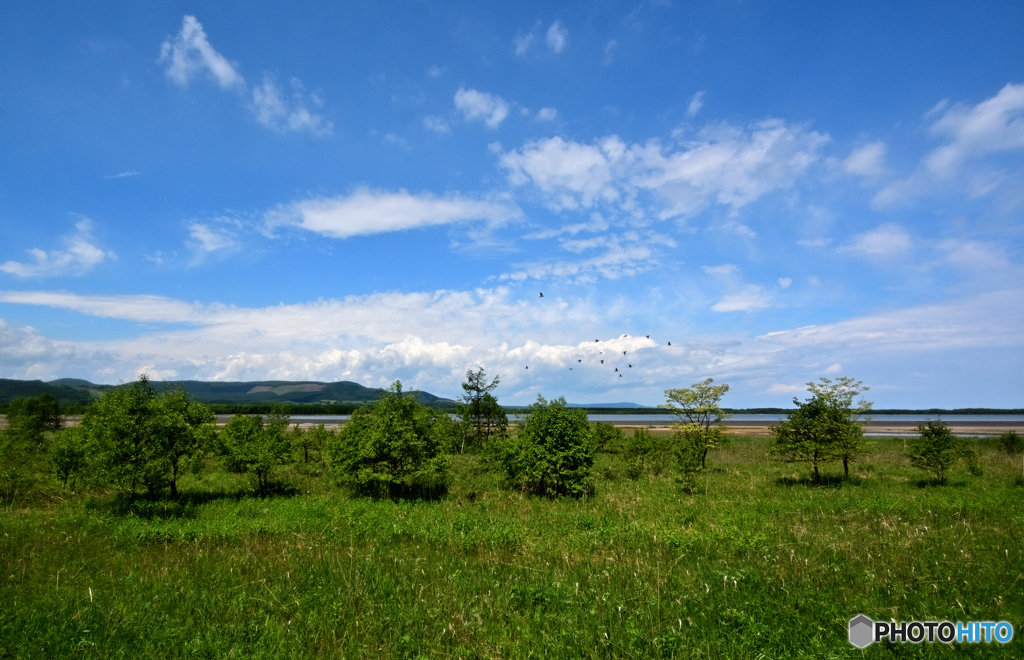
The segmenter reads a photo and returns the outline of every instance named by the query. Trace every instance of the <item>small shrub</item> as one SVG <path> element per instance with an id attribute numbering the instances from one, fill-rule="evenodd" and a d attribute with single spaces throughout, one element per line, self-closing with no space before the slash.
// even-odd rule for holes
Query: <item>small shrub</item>
<path id="1" fill-rule="evenodd" d="M 51 460 L 57 478 L 61 480 L 62 484 L 66 489 L 69 480 L 81 473 L 86 466 L 87 444 L 87 435 L 82 427 L 72 427 L 61 430 L 51 455 Z"/>
<path id="2" fill-rule="evenodd" d="M 675 464 L 677 472 L 676 481 L 686 490 L 691 493 L 695 491 L 697 478 L 704 468 L 704 462 L 705 444 L 700 429 L 690 429 L 676 432 L 673 437 Z"/>
<path id="3" fill-rule="evenodd" d="M 945 484 L 951 469 L 960 461 L 964 461 L 972 474 L 979 474 L 981 470 L 977 460 L 977 454 L 969 448 L 967 439 L 955 436 L 945 423 L 930 421 L 917 427 L 920 436 L 907 441 L 907 455 L 913 466 L 931 473 L 938 483 Z"/>
<path id="4" fill-rule="evenodd" d="M 1024 452 L 1024 439 L 1013 429 L 1002 434 L 998 439 L 999 446 L 1001 450 L 1010 455 L 1017 455 Z"/>
<path id="5" fill-rule="evenodd" d="M 658 476 L 667 468 L 671 458 L 670 445 L 667 439 L 659 436 L 646 429 L 636 429 L 632 435 L 625 438 L 623 455 L 626 465 L 626 473 L 632 480 L 644 475 Z"/>
<path id="6" fill-rule="evenodd" d="M 591 425 L 592 433 L 594 437 L 595 451 L 603 453 L 618 453 L 622 450 L 625 443 L 626 436 L 620 428 L 609 422 L 596 422 Z"/>

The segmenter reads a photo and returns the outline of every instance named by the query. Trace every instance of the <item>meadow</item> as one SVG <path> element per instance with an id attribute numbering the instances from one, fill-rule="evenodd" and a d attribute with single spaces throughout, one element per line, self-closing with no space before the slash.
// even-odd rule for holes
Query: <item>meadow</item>
<path id="1" fill-rule="evenodd" d="M 711 455 L 693 493 L 681 489 L 670 474 L 629 479 L 617 454 L 597 454 L 594 495 L 580 500 L 540 498 L 505 489 L 475 454 L 455 456 L 451 490 L 435 500 L 373 500 L 348 494 L 319 473 L 315 464 L 296 463 L 280 473 L 276 493 L 260 499 L 248 476 L 229 473 L 213 458 L 202 473 L 182 478 L 178 502 L 141 503 L 130 513 L 102 490 L 51 491 L 7 503 L 0 514 L 0 658 L 212 657 L 267 658 L 650 658 L 1024 657 L 1024 480 L 1021 460 L 978 440 L 984 475 L 955 474 L 944 487 L 932 484 L 902 456 L 904 439 L 883 438 L 840 479 L 842 467 L 830 463 L 820 484 L 810 483 L 807 468 L 768 458 L 765 437 L 734 437 Z M 875 619 L 1007 620 L 1017 629 L 1011 644 L 874 644 L 861 652 L 847 642 L 847 620 L 862 612 Z"/>

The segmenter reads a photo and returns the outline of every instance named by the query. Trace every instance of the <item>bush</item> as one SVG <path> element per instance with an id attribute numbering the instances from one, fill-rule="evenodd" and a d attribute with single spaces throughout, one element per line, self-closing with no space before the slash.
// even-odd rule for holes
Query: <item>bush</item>
<path id="1" fill-rule="evenodd" d="M 331 448 L 332 465 L 341 480 L 361 493 L 379 497 L 395 494 L 436 494 L 447 487 L 451 457 L 448 450 L 455 425 L 448 415 L 419 403 L 410 395 L 402 395 L 401 382 L 397 382 L 373 404 L 357 409 Z"/>
<path id="2" fill-rule="evenodd" d="M 998 440 L 1000 448 L 1006 453 L 1010 455 L 1016 455 L 1024 452 L 1024 439 L 1014 430 L 1010 430 L 1000 436 Z"/>
<path id="3" fill-rule="evenodd" d="M 531 405 L 515 434 L 500 450 L 500 460 L 511 485 L 531 493 L 548 496 L 563 495 L 578 497 L 592 493 L 591 470 L 594 458 L 594 438 L 585 410 L 568 408 L 563 397 L 549 402 L 539 395 L 537 402 Z"/>
<path id="4" fill-rule="evenodd" d="M 594 422 L 591 427 L 594 438 L 595 451 L 605 453 L 619 453 L 624 448 L 626 437 L 624 433 L 620 428 L 609 422 Z"/>
<path id="5" fill-rule="evenodd" d="M 623 451 L 623 455 L 626 465 L 626 473 L 632 480 L 644 475 L 660 475 L 668 466 L 671 455 L 671 445 L 667 438 L 658 436 L 647 429 L 636 429 L 631 436 L 626 437 Z"/>
<path id="6" fill-rule="evenodd" d="M 69 480 L 79 475 L 86 468 L 87 445 L 88 439 L 86 431 L 81 427 L 70 427 L 62 430 L 59 434 L 55 445 L 50 457 L 57 477 L 66 489 Z"/>
<path id="7" fill-rule="evenodd" d="M 679 430 L 673 437 L 674 455 L 677 473 L 676 480 L 682 487 L 692 493 L 696 487 L 696 480 L 699 474 L 704 470 L 705 438 L 701 428 L 696 428 Z"/>
<path id="8" fill-rule="evenodd" d="M 917 427 L 920 436 L 908 441 L 907 455 L 914 467 L 930 472 L 938 483 L 945 484 L 950 470 L 960 461 L 964 461 L 972 474 L 980 474 L 976 452 L 969 448 L 967 440 L 954 435 L 944 423 L 930 421 Z"/>

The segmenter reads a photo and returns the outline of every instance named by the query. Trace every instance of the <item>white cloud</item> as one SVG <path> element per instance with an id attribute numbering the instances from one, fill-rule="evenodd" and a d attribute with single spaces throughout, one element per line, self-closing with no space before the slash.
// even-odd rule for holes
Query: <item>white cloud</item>
<path id="1" fill-rule="evenodd" d="M 843 161 L 843 169 L 849 173 L 865 177 L 877 177 L 885 171 L 885 157 L 887 153 L 887 147 L 884 142 L 877 141 L 857 148 Z"/>
<path id="2" fill-rule="evenodd" d="M 843 369 L 842 364 L 836 363 L 826 368 L 824 372 L 827 374 L 833 374 L 840 373 Z"/>
<path id="3" fill-rule="evenodd" d="M 9 261 L 0 265 L 0 270 L 20 277 L 48 277 L 62 275 L 82 275 L 107 259 L 115 259 L 116 255 L 112 251 L 104 249 L 92 234 L 92 223 L 87 219 L 81 219 L 75 226 L 76 232 L 64 238 L 66 249 L 47 251 L 36 248 L 27 251 L 35 260 L 28 263 Z"/>
<path id="4" fill-rule="evenodd" d="M 466 121 L 480 120 L 485 122 L 488 127 L 494 129 L 498 127 L 507 116 L 509 111 L 509 106 L 501 97 L 472 89 L 461 88 L 455 94 L 454 101 L 456 108 L 461 111 Z"/>
<path id="5" fill-rule="evenodd" d="M 404 190 L 390 192 L 361 188 L 348 195 L 313 198 L 278 206 L 265 214 L 264 219 L 269 229 L 278 226 L 294 226 L 331 237 L 340 238 L 404 230 L 427 226 L 473 221 L 484 221 L 499 224 L 521 216 L 521 210 L 504 201 L 477 200 L 455 194 L 439 197 L 426 193 L 415 195 Z"/>
<path id="6" fill-rule="evenodd" d="M 333 133 L 333 124 L 318 113 L 310 111 L 309 106 L 320 107 L 324 104 L 317 94 L 307 95 L 304 87 L 298 79 L 291 79 L 291 93 L 286 97 L 271 75 L 264 75 L 262 83 L 252 88 L 252 109 L 259 124 L 278 132 L 304 132 L 317 137 L 325 137 Z"/>
<path id="7" fill-rule="evenodd" d="M 575 260 L 557 260 L 524 264 L 517 270 L 500 276 L 501 280 L 523 281 L 529 279 L 558 279 L 581 283 L 594 282 L 600 277 L 612 280 L 636 275 L 658 266 L 658 246 L 675 247 L 675 242 L 670 237 L 652 232 L 641 233 L 630 231 L 619 234 L 607 234 L 586 239 L 563 239 L 560 246 L 566 250 L 578 254 L 599 253 L 594 256 Z"/>
<path id="8" fill-rule="evenodd" d="M 897 204 L 919 195 L 939 190 L 946 190 L 952 185 L 965 185 L 972 196 L 987 195 L 1006 181 L 1002 173 L 989 171 L 984 164 L 985 157 L 998 153 L 1024 149 L 1024 84 L 1009 83 L 994 96 L 976 105 L 940 103 L 925 115 L 926 119 L 935 118 L 929 129 L 933 136 L 945 139 L 946 143 L 927 154 L 916 171 L 906 178 L 893 182 L 878 192 L 872 201 L 873 207 L 882 208 Z"/>
<path id="9" fill-rule="evenodd" d="M 788 385 L 777 383 L 775 383 L 766 390 L 766 393 L 773 394 L 787 394 L 800 392 L 806 390 L 806 385 Z"/>
<path id="10" fill-rule="evenodd" d="M 199 251 L 208 253 L 222 250 L 237 249 L 240 245 L 235 233 L 222 226 L 212 226 L 206 223 L 194 222 L 189 228 L 192 241 L 189 246 Z"/>
<path id="11" fill-rule="evenodd" d="M 536 119 L 539 121 L 553 121 L 557 116 L 557 111 L 555 108 L 545 107 L 539 110 L 536 115 Z"/>
<path id="12" fill-rule="evenodd" d="M 949 139 L 948 143 L 930 153 L 923 161 L 930 172 L 941 179 L 952 176 L 960 164 L 966 160 L 992 153 L 1024 148 L 1024 84 L 1006 84 L 995 97 L 986 100 L 973 107 L 960 104 L 944 110 L 930 128 L 931 134 Z"/>
<path id="13" fill-rule="evenodd" d="M 790 383 L 813 379 L 824 364 L 857 362 L 860 377 L 874 386 L 898 359 L 931 369 L 939 384 L 924 396 L 941 396 L 950 355 L 1015 359 L 1024 345 L 1024 290 L 1014 289 L 858 317 L 830 324 L 770 332 L 759 336 L 698 337 L 673 324 L 651 329 L 651 337 L 621 337 L 623 324 L 639 318 L 641 300 L 612 298 L 562 300 L 557 297 L 519 299 L 510 288 L 384 294 L 257 308 L 192 303 L 155 296 L 81 296 L 57 292 L 0 292 L 0 302 L 42 305 L 147 324 L 138 336 L 100 341 L 57 342 L 0 320 L 0 368 L 8 377 L 48 379 L 72 374 L 103 382 L 134 379 L 142 369 L 177 373 L 179 378 L 222 380 L 274 379 L 351 380 L 378 387 L 397 379 L 440 395 L 456 396 L 466 368 L 479 365 L 502 378 L 501 400 L 506 403 L 529 403 L 536 395 L 605 396 L 621 391 L 642 402 L 659 402 L 662 390 L 711 376 L 740 390 L 785 394 L 804 389 Z M 626 379 L 609 384 L 608 354 L 634 365 L 628 389 L 616 390 Z M 1003 387 L 1012 393 L 996 404 L 1010 406 L 1019 378 Z M 152 331 L 152 323 L 175 324 L 165 330 Z"/>
<path id="14" fill-rule="evenodd" d="M 451 130 L 449 124 L 444 118 L 437 116 L 428 116 L 424 118 L 423 123 L 425 128 L 440 135 L 450 134 Z"/>
<path id="15" fill-rule="evenodd" d="M 890 222 L 856 236 L 848 243 L 838 248 L 840 252 L 868 258 L 892 258 L 910 251 L 913 247 L 913 242 L 910 236 L 901 226 Z"/>
<path id="16" fill-rule="evenodd" d="M 743 291 L 723 296 L 721 300 L 711 307 L 712 311 L 719 312 L 752 311 L 769 307 L 771 303 L 771 298 L 760 285 L 748 285 Z"/>
<path id="17" fill-rule="evenodd" d="M 638 196 L 647 193 L 654 196 L 646 209 L 661 219 L 692 216 L 716 202 L 735 211 L 772 191 L 790 187 L 818 158 L 818 149 L 829 140 L 826 136 L 775 120 L 766 120 L 743 130 L 724 124 L 709 126 L 699 132 L 696 139 L 676 146 L 653 140 L 643 144 L 627 144 L 616 136 L 605 137 L 590 144 L 572 142 L 556 137 L 529 142 L 521 148 L 503 154 L 500 161 L 514 185 L 534 184 L 545 195 L 548 205 L 557 210 L 592 207 L 597 204 L 613 204 L 631 215 L 644 214 L 638 203 Z"/>
<path id="18" fill-rule="evenodd" d="M 160 62 L 167 64 L 166 75 L 180 86 L 187 86 L 197 75 L 206 72 L 224 89 L 244 86 L 244 80 L 233 65 L 210 45 L 202 25 L 191 14 L 183 17 L 182 30 L 172 39 L 165 40 L 161 46 Z"/>
<path id="19" fill-rule="evenodd" d="M 518 34 L 513 41 L 515 55 L 519 57 L 523 57 L 527 54 L 533 43 L 535 38 L 532 33 Z"/>
<path id="20" fill-rule="evenodd" d="M 441 68 L 436 65 L 432 65 L 426 70 L 427 76 L 434 78 L 439 78 L 443 72 Z"/>
<path id="21" fill-rule="evenodd" d="M 554 21 L 547 31 L 546 38 L 548 48 L 555 53 L 560 53 L 566 48 L 568 40 L 568 30 L 562 25 L 560 21 Z"/>
<path id="22" fill-rule="evenodd" d="M 722 277 L 729 277 L 738 274 L 739 270 L 736 265 L 727 263 L 717 266 L 703 266 L 702 269 L 705 273 L 715 276 Z"/>
<path id="23" fill-rule="evenodd" d="M 138 171 L 124 171 L 117 174 L 111 175 L 106 175 L 102 178 L 109 180 L 114 179 L 127 178 L 136 176 L 140 174 Z"/>
<path id="24" fill-rule="evenodd" d="M 827 246 L 831 243 L 831 239 L 827 238 L 816 238 L 812 239 L 801 239 L 797 241 L 797 245 L 810 248 L 818 248 Z"/>
<path id="25" fill-rule="evenodd" d="M 698 114 L 704 103 L 705 91 L 702 90 L 695 93 L 690 102 L 687 109 L 687 115 L 692 118 Z"/>
<path id="26" fill-rule="evenodd" d="M 790 287 L 792 283 L 792 279 L 788 277 L 783 277 L 778 279 L 778 283 L 781 288 L 786 289 Z"/>

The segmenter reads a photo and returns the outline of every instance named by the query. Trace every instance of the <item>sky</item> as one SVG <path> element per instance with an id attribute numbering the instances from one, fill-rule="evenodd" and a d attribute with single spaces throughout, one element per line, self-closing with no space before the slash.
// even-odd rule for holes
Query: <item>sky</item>
<path id="1" fill-rule="evenodd" d="M 129 382 L 144 373 L 157 380 L 349 380 L 381 388 L 394 381 L 454 399 L 468 368 L 501 377 L 496 396 L 508 405 L 564 395 L 570 402 L 663 404 L 665 391 L 709 379 L 732 386 L 723 406 L 788 406 L 814 380 L 847 376 L 863 381 L 876 408 L 1024 406 L 1024 3 L 920 1 L 843 3 L 743 1 L 525 2 L 60 2 L 8 0 L 0 24 L 0 378 L 82 378 L 101 383 Z"/>

